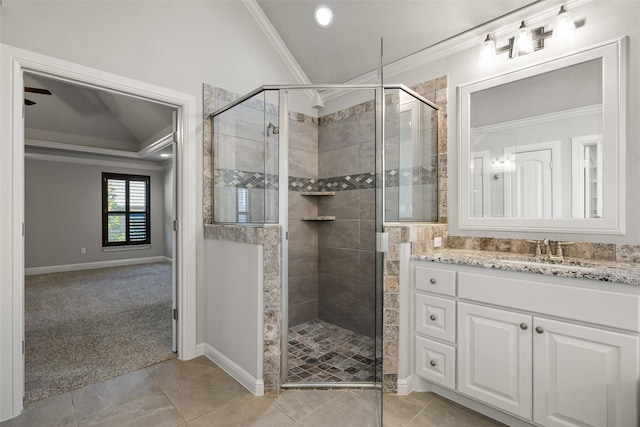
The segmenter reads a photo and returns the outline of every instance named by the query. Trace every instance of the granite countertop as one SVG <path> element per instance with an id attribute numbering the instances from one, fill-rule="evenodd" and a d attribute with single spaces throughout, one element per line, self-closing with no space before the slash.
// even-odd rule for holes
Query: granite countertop
<path id="1" fill-rule="evenodd" d="M 575 278 L 634 285 L 640 285 L 640 264 L 582 259 L 573 259 L 553 260 L 511 253 L 474 250 L 442 249 L 444 250 L 436 250 L 433 254 L 427 255 L 413 256 L 412 259 L 451 264 L 483 267 L 511 271 L 533 273 L 561 277 Z"/>

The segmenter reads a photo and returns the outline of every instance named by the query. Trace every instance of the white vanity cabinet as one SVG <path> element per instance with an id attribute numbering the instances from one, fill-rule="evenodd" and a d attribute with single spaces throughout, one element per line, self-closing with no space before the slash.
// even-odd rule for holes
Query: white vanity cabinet
<path id="1" fill-rule="evenodd" d="M 638 337 L 620 333 L 541 318 L 534 318 L 533 341 L 533 387 L 534 393 L 533 404 L 534 412 L 533 419 L 536 423 L 546 426 L 637 426 L 638 382 Z"/>
<path id="2" fill-rule="evenodd" d="M 458 390 L 467 395 L 524 418 L 530 419 L 532 412 L 531 402 L 532 394 L 532 363 L 531 316 L 519 313 L 459 302 L 458 307 L 459 338 L 458 343 L 459 356 L 458 363 Z"/>
<path id="3" fill-rule="evenodd" d="M 455 347 L 456 327 L 456 303 L 453 298 L 456 293 L 456 272 L 448 270 L 421 266 L 417 266 L 414 271 L 415 295 L 415 363 L 417 375 L 427 380 L 454 390 L 456 378 L 456 351 Z"/>
<path id="4" fill-rule="evenodd" d="M 588 426 L 609 427 L 639 427 L 638 413 L 640 376 L 640 289 L 635 287 L 467 266 L 448 266 L 449 273 L 454 273 L 454 295 L 432 295 L 422 291 L 415 282 L 416 376 L 438 384 L 445 384 L 430 378 L 421 366 L 430 359 L 418 360 L 426 354 L 420 349 L 422 341 L 433 341 L 449 350 L 456 359 L 455 369 L 447 375 L 456 381 L 445 385 L 461 395 L 486 405 L 488 415 L 498 410 L 513 416 L 515 421 L 550 427 Z M 425 312 L 441 310 L 440 306 L 453 307 L 456 319 L 445 324 L 456 323 L 453 338 L 432 325 L 422 325 L 425 316 L 424 307 L 433 306 Z M 439 265 L 432 262 L 414 261 L 414 282 L 427 273 L 429 267 Z M 437 313 L 437 320 L 445 311 Z"/>

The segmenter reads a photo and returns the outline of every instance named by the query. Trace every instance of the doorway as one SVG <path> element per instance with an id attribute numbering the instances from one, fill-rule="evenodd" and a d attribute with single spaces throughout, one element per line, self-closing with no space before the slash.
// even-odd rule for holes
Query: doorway
<path id="1" fill-rule="evenodd" d="M 172 221 L 175 217 L 173 159 L 173 107 L 33 73 L 25 72 L 25 326 L 25 404 L 154 364 L 174 357 L 175 339 L 172 335 L 172 312 L 176 287 L 174 268 Z"/>
<path id="2" fill-rule="evenodd" d="M 0 328 L 0 396 L 0 420 L 8 419 L 20 413 L 23 407 L 24 385 L 24 270 L 25 266 L 23 233 L 24 227 L 24 147 L 23 109 L 24 72 L 45 75 L 84 86 L 97 88 L 171 106 L 177 110 L 175 141 L 176 208 L 177 212 L 174 225 L 175 265 L 174 271 L 177 278 L 177 338 L 178 357 L 184 361 L 196 356 L 195 333 L 195 309 L 196 303 L 195 286 L 195 258 L 196 222 L 193 213 L 197 211 L 195 192 L 197 187 L 196 136 L 196 97 L 190 95 L 16 48 L 3 45 L 1 53 L 2 85 L 4 93 L 11 94 L 2 98 L 2 139 L 13 143 L 3 144 L 2 169 L 3 186 L 0 192 L 7 205 L 2 214 L 0 233 L 3 237 L 0 252 L 3 260 L 1 272 L 2 282 L 11 284 L 2 288 L 0 302 L 3 319 Z"/>

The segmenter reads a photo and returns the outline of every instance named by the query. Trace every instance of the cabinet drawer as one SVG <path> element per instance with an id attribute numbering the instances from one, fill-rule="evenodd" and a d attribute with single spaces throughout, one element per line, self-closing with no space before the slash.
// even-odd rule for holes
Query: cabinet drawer
<path id="1" fill-rule="evenodd" d="M 456 271 L 445 270 L 416 265 L 414 278 L 416 289 L 431 292 L 452 296 L 456 295 Z"/>
<path id="2" fill-rule="evenodd" d="M 416 336 L 416 374 L 421 377 L 427 380 L 452 389 L 455 389 L 455 347 L 443 344 Z"/>
<path id="3" fill-rule="evenodd" d="M 416 293 L 416 332 L 436 338 L 451 342 L 455 342 L 455 321 L 456 317 L 455 310 L 455 301 L 453 300 Z"/>

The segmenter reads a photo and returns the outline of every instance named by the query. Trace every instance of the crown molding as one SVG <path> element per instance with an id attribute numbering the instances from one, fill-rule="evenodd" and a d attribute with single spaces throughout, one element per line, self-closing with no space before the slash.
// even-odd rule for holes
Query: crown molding
<path id="1" fill-rule="evenodd" d="M 25 159 L 32 160 L 37 160 L 54 162 L 80 164 L 118 168 L 125 169 L 131 169 L 157 171 L 162 171 L 167 169 L 161 165 L 149 163 L 138 162 L 127 159 L 118 160 L 118 161 L 105 160 L 94 158 L 88 158 L 69 156 L 65 155 L 32 153 L 26 152 L 24 155 Z"/>
<path id="2" fill-rule="evenodd" d="M 69 152 L 75 152 L 92 154 L 106 156 L 110 156 L 126 158 L 135 160 L 137 159 L 144 160 L 145 157 L 161 150 L 174 142 L 174 134 L 172 132 L 149 145 L 136 152 L 132 152 L 123 150 L 110 149 L 98 147 L 71 144 L 49 141 L 29 139 L 25 139 L 25 146 L 31 147 L 35 147 L 58 150 Z"/>
<path id="3" fill-rule="evenodd" d="M 251 14 L 258 25 L 284 62 L 287 67 L 299 84 L 312 84 L 304 71 L 277 32 L 257 2 L 257 0 L 243 0 L 243 2 Z M 309 89 L 304 91 L 315 105 L 322 105 L 322 100 L 319 95 L 318 91 Z"/>

